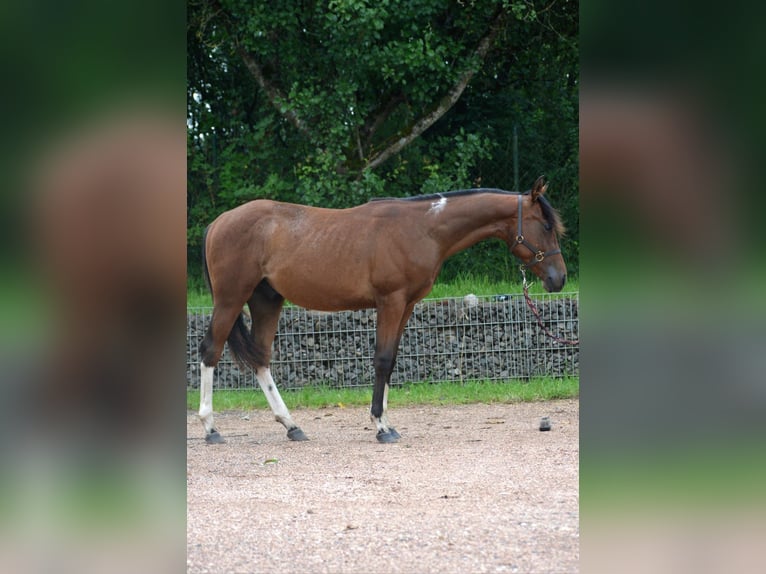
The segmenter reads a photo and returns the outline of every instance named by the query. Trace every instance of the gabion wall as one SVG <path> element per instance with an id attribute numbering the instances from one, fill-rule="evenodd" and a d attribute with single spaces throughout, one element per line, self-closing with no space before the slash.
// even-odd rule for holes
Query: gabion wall
<path id="1" fill-rule="evenodd" d="M 537 376 L 561 377 L 579 374 L 579 346 L 557 343 L 542 332 L 521 294 L 486 298 L 469 297 L 422 301 L 417 305 L 402 337 L 392 383 L 480 380 L 526 379 Z M 333 313 L 320 313 L 296 307 L 285 307 L 281 315 L 271 365 L 273 377 L 281 388 L 287 389 L 319 384 L 350 387 L 371 385 L 374 379 L 373 356 L 375 337 L 375 310 Z M 575 339 L 579 338 L 578 293 L 537 295 L 533 297 L 546 327 L 560 338 Z M 198 348 L 210 321 L 211 308 L 189 308 L 187 315 L 187 388 L 199 388 L 199 358 Z M 251 369 L 241 371 L 227 348 L 216 369 L 214 382 L 215 388 L 253 388 L 258 385 Z"/>

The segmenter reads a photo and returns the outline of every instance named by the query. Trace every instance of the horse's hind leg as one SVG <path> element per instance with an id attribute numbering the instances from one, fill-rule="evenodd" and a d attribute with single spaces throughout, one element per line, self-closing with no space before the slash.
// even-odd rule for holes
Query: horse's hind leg
<path id="1" fill-rule="evenodd" d="M 214 370 L 223 352 L 224 344 L 234 322 L 241 311 L 241 307 L 231 306 L 217 306 L 214 310 L 210 325 L 200 346 L 201 357 L 200 402 L 199 416 L 206 430 L 206 443 L 220 443 L 225 442 L 215 426 L 212 406 L 213 388 L 213 378 Z"/>
<path id="2" fill-rule="evenodd" d="M 207 366 L 203 360 L 200 365 L 201 372 L 200 391 L 200 405 L 199 416 L 205 428 L 206 432 L 205 441 L 212 444 L 225 442 L 215 426 L 212 405 L 212 390 L 214 370 L 215 366 Z"/>
<path id="3" fill-rule="evenodd" d="M 256 376 L 259 383 L 275 416 L 276 420 L 282 424 L 287 430 L 287 435 L 290 440 L 297 441 L 304 441 L 309 439 L 292 419 L 290 414 L 281 396 L 271 375 L 270 367 L 261 367 L 256 370 Z"/>
<path id="4" fill-rule="evenodd" d="M 290 440 L 297 441 L 309 440 L 293 420 L 282 398 L 272 377 L 269 366 L 272 348 L 284 299 L 264 280 L 258 286 L 248 303 L 252 318 L 252 330 L 253 344 L 262 364 L 254 365 L 258 382 L 276 418 L 287 430 L 287 435 Z"/>

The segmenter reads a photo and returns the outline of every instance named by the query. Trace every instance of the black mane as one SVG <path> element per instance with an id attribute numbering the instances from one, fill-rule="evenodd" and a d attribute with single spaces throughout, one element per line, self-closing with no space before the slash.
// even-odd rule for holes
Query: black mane
<path id="1" fill-rule="evenodd" d="M 563 235 L 566 231 L 566 229 L 557 210 L 553 208 L 547 199 L 544 195 L 540 195 L 537 200 L 541 207 L 542 213 L 546 221 L 556 233 L 558 235 Z"/>
<path id="2" fill-rule="evenodd" d="M 385 201 L 405 201 L 409 202 L 428 201 L 439 200 L 437 199 L 472 195 L 480 193 L 487 193 L 507 195 L 519 195 L 519 192 L 513 192 L 492 188 L 475 188 L 471 189 L 450 191 L 446 192 L 406 197 L 388 197 L 372 198 L 370 202 Z M 531 193 L 528 191 L 523 194 Z"/>

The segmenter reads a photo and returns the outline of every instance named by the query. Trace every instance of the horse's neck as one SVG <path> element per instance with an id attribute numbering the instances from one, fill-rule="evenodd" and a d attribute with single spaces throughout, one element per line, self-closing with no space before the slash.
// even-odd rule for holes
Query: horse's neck
<path id="1" fill-rule="evenodd" d="M 518 205 L 516 196 L 486 195 L 469 196 L 449 201 L 440 213 L 426 214 L 434 216 L 433 231 L 443 246 L 446 258 L 490 237 L 508 238 L 510 234 L 509 224 L 515 227 L 517 219 Z"/>

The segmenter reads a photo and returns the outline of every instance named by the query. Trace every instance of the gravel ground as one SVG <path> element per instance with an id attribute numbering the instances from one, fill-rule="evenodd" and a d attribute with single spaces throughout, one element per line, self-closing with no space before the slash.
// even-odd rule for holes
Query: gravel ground
<path id="1" fill-rule="evenodd" d="M 574 400 L 533 403 L 395 408 L 389 415 L 403 437 L 397 445 L 381 445 L 376 442 L 366 407 L 295 410 L 293 414 L 311 441 L 291 443 L 268 411 L 218 413 L 217 424 L 228 443 L 208 446 L 202 438 L 204 431 L 194 412 L 187 415 L 187 572 L 287 573 L 572 572 L 579 571 L 578 454 L 579 402 Z M 540 432 L 538 428 L 542 416 L 550 416 L 552 431 Z"/>

